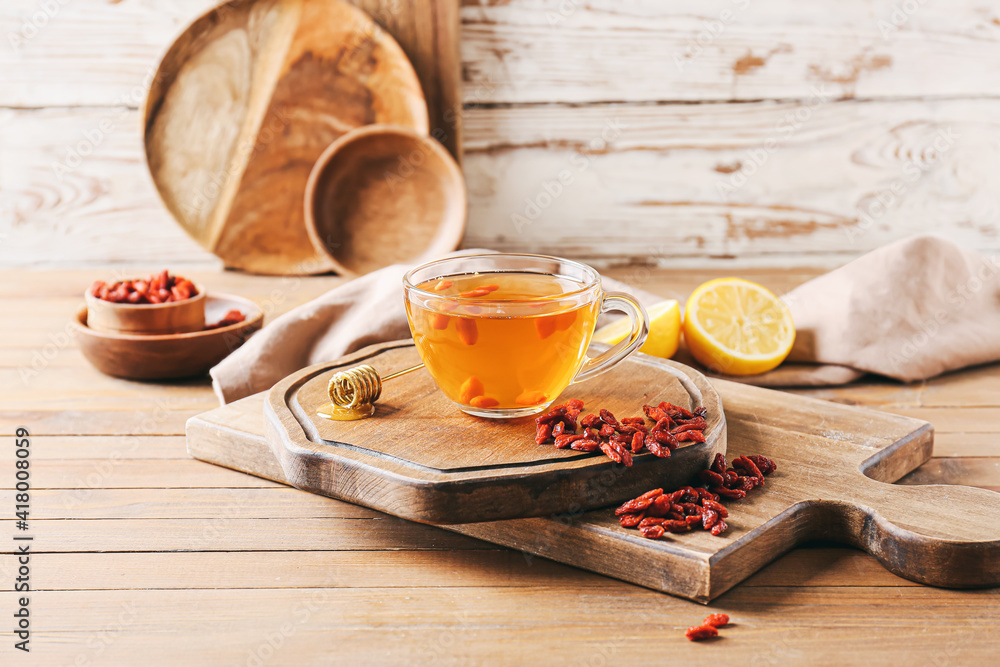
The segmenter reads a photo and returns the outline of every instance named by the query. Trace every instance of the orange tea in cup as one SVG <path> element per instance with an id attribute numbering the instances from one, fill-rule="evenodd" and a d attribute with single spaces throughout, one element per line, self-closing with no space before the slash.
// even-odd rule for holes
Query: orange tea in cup
<path id="1" fill-rule="evenodd" d="M 628 295 L 606 295 L 601 289 L 599 275 L 590 267 L 566 260 L 539 256 L 498 254 L 461 257 L 429 263 L 410 272 L 406 279 L 406 306 L 411 332 L 423 362 L 441 390 L 467 413 L 488 417 L 513 417 L 536 413 L 549 406 L 570 383 L 601 373 L 643 343 L 646 329 L 643 309 Z M 633 338 L 592 361 L 585 355 L 600 312 L 617 307 L 633 315 Z"/>

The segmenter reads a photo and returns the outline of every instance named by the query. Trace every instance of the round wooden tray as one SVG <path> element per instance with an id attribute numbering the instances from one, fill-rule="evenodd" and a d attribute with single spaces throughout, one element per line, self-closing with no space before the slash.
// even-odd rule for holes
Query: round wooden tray
<path id="1" fill-rule="evenodd" d="M 507 420 L 480 419 L 463 414 L 438 390 L 427 372 L 412 373 L 386 383 L 372 418 L 356 421 L 330 421 L 315 413 L 327 401 L 327 385 L 333 373 L 365 362 L 384 374 L 420 363 L 412 340 L 372 346 L 337 361 L 309 367 L 279 382 L 268 393 L 264 409 L 268 441 L 290 484 L 309 491 L 372 507 L 407 519 L 429 523 L 452 524 L 578 512 L 625 501 L 656 487 L 673 488 L 685 485 L 714 459 L 715 452 L 726 452 L 726 421 L 719 395 L 702 374 L 676 362 L 635 354 L 599 377 L 568 388 L 556 403 L 576 397 L 585 402 L 584 414 L 605 407 L 620 417 L 641 415 L 643 403 L 655 404 L 665 400 L 688 408 L 707 407 L 706 442 L 677 448 L 667 460 L 645 453 L 637 454 L 630 469 L 615 464 L 601 453 L 590 454 L 534 443 L 535 425 L 533 417 Z"/>
<path id="2" fill-rule="evenodd" d="M 334 270 L 327 254 L 314 245 L 305 228 L 303 202 L 306 184 L 315 161 L 332 142 L 352 129 L 374 123 L 399 125 L 428 133 L 428 109 L 416 75 L 400 46 L 363 12 L 339 0 L 230 0 L 195 20 L 171 46 L 160 63 L 143 108 L 144 144 L 149 172 L 166 207 L 192 237 L 223 260 L 228 267 L 269 274 L 312 274 Z"/>

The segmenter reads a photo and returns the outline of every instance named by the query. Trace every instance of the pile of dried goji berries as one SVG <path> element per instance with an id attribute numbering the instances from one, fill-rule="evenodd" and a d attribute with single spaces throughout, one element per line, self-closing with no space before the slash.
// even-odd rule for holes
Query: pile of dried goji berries
<path id="1" fill-rule="evenodd" d="M 602 409 L 596 414 L 589 414 L 576 422 L 585 404 L 577 398 L 562 404 L 537 417 L 536 443 L 541 444 L 552 441 L 557 448 L 569 448 L 580 451 L 593 452 L 599 449 L 609 458 L 628 467 L 633 463 L 633 455 L 647 449 L 657 457 L 666 458 L 683 442 L 705 442 L 703 430 L 707 427 L 705 407 L 699 407 L 693 411 L 665 402 L 655 407 L 644 405 L 643 409 L 647 417 L 655 423 L 650 428 L 643 417 L 627 417 L 619 420 L 608 410 Z M 583 433 L 576 433 L 578 427 L 582 427 Z"/>
<path id="2" fill-rule="evenodd" d="M 728 511 L 721 503 L 722 496 L 729 499 L 745 497 L 747 491 L 764 484 L 764 475 L 776 471 L 776 465 L 772 460 L 762 456 L 739 457 L 733 461 L 733 468 L 728 467 L 725 455 L 718 453 L 710 469 L 700 472 L 699 477 L 709 488 L 687 486 L 667 494 L 661 489 L 654 489 L 620 506 L 615 512 L 622 526 L 628 528 L 637 528 L 644 537 L 651 539 L 659 539 L 666 533 L 678 533 L 687 532 L 698 526 L 718 536 L 729 528 L 725 520 L 729 515 Z"/>
<path id="3" fill-rule="evenodd" d="M 94 281 L 88 292 L 93 296 L 109 302 L 132 304 L 155 304 L 182 301 L 197 295 L 199 291 L 189 279 L 171 275 L 165 270 L 159 274 L 145 279 L 118 281 L 108 286 L 104 281 Z"/>
<path id="4" fill-rule="evenodd" d="M 711 492 L 728 499 L 739 499 L 745 497 L 747 493 L 758 486 L 763 486 L 765 482 L 764 476 L 770 474 L 776 470 L 776 464 L 767 457 L 756 455 L 738 457 L 732 461 L 732 467 L 728 467 L 726 457 L 719 452 L 715 458 L 710 469 L 699 471 L 699 478 Z"/>
<path id="5" fill-rule="evenodd" d="M 717 613 L 718 614 L 711 614 L 704 619 L 702 625 L 689 628 L 684 635 L 691 641 L 700 641 L 718 636 L 718 628 L 723 627 L 729 623 L 729 615 Z"/>

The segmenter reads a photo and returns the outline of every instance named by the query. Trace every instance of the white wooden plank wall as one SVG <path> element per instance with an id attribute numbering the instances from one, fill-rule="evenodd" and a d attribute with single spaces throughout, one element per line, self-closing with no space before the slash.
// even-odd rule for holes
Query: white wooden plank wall
<path id="1" fill-rule="evenodd" d="M 834 265 L 893 239 L 920 231 L 936 231 L 974 247 L 1000 251 L 1000 5 L 986 0 L 847 0 L 820 3 L 789 0 L 465 0 L 462 12 L 467 177 L 472 208 L 466 245 L 573 255 L 600 263 Z M 4 0 L 0 5 L 0 266 L 83 266 L 155 261 L 172 266 L 215 263 L 170 220 L 157 200 L 142 163 L 137 111 L 148 75 L 173 36 L 213 2 L 206 0 Z"/>

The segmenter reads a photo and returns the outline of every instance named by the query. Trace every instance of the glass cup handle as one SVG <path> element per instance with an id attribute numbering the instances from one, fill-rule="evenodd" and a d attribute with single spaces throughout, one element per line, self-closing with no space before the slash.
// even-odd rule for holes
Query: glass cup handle
<path id="1" fill-rule="evenodd" d="M 573 380 L 572 384 L 578 383 L 594 377 L 608 370 L 641 346 L 645 341 L 648 334 L 648 317 L 643 306 L 631 295 L 619 292 L 608 292 L 603 296 L 601 308 L 602 313 L 612 310 L 622 311 L 628 315 L 631 321 L 632 327 L 630 335 L 605 352 L 595 357 L 586 359 L 581 366 L 580 370 Z"/>

